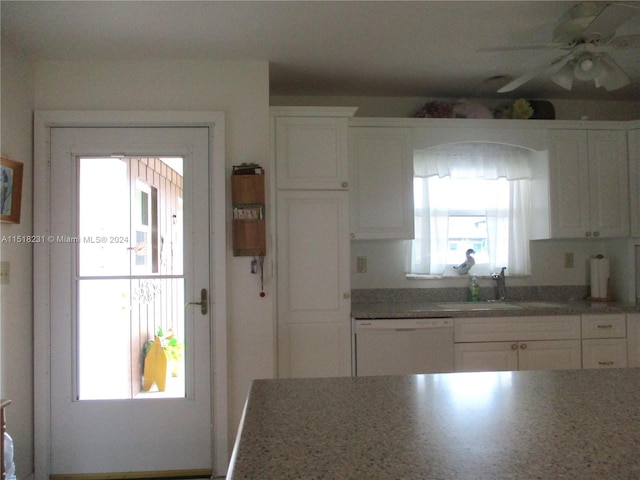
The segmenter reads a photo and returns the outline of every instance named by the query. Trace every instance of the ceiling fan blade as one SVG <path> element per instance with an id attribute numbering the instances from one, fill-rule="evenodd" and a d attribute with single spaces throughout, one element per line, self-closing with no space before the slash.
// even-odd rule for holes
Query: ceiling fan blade
<path id="1" fill-rule="evenodd" d="M 605 46 L 614 48 L 619 49 L 636 48 L 640 48 L 640 34 L 632 34 L 628 35 L 623 35 L 615 37 L 605 44 Z"/>
<path id="2" fill-rule="evenodd" d="M 621 3 L 608 3 L 595 17 L 584 30 L 584 38 L 591 39 L 607 38 L 615 34 L 616 29 L 630 19 L 634 11 L 627 6 Z"/>
<path id="3" fill-rule="evenodd" d="M 596 87 L 602 86 L 608 91 L 616 90 L 630 83 L 630 79 L 627 75 L 611 56 L 605 53 L 600 55 L 600 61 L 603 68 L 603 72 L 595 78 L 595 83 Z"/>
<path id="4" fill-rule="evenodd" d="M 531 80 L 531 79 L 556 68 L 561 68 L 569 61 L 572 56 L 572 53 L 558 57 L 551 61 L 539 66 L 528 73 L 521 76 L 496 91 L 499 93 L 504 93 L 512 91 Z"/>

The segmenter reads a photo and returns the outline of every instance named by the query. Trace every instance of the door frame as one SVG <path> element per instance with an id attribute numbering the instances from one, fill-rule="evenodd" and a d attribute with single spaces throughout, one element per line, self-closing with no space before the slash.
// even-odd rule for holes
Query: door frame
<path id="1" fill-rule="evenodd" d="M 56 111 L 35 111 L 34 117 L 34 233 L 46 240 L 34 245 L 33 291 L 34 305 L 34 472 L 36 480 L 48 480 L 51 468 L 50 458 L 51 450 L 51 385 L 50 366 L 51 348 L 50 341 L 51 309 L 50 286 L 51 275 L 50 248 L 46 241 L 51 225 L 50 209 L 42 207 L 50 205 L 51 191 L 50 128 L 58 127 L 209 127 L 209 183 L 212 190 L 210 197 L 210 292 L 211 314 L 211 415 L 213 420 L 212 437 L 212 468 L 214 476 L 226 474 L 228 463 L 228 413 L 226 273 L 226 176 L 225 143 L 225 117 L 223 112 L 209 111 Z"/>

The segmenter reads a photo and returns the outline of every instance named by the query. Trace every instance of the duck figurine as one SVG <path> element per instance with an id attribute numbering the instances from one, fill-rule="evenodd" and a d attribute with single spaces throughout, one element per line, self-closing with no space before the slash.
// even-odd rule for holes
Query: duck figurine
<path id="1" fill-rule="evenodd" d="M 471 255 L 477 253 L 472 249 L 468 249 L 466 252 L 466 260 L 462 263 L 453 267 L 455 269 L 456 269 L 459 275 L 464 275 L 468 273 L 471 268 L 475 265 L 475 258 Z"/>

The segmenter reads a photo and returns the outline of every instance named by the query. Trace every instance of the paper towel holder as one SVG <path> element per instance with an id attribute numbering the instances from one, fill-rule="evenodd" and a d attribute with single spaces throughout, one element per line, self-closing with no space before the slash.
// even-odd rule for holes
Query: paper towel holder
<path id="1" fill-rule="evenodd" d="M 600 302 L 609 302 L 613 301 L 611 290 L 610 277 L 609 262 L 601 253 L 593 257 L 590 262 L 591 272 L 591 295 L 585 299 L 589 301 Z"/>

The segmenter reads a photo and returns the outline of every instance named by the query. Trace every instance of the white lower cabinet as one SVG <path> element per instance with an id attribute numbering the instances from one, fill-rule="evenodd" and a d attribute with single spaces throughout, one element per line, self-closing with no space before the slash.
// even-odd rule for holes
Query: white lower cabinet
<path id="1" fill-rule="evenodd" d="M 581 346 L 579 340 L 554 340 L 552 341 L 533 341 L 519 342 L 518 354 L 519 362 L 519 370 L 543 370 L 566 369 L 581 369 Z"/>
<path id="2" fill-rule="evenodd" d="M 628 367 L 640 368 L 640 313 L 631 313 L 627 315 L 627 351 Z"/>
<path id="3" fill-rule="evenodd" d="M 456 343 L 454 346 L 454 359 L 455 371 L 459 372 L 482 371 L 507 371 L 518 370 L 518 360 L 517 343 L 507 342 L 482 342 L 478 343 Z"/>
<path id="4" fill-rule="evenodd" d="M 587 369 L 596 368 L 619 368 L 627 366 L 627 356 L 626 339 L 621 338 L 619 339 L 589 339 L 583 340 L 582 348 L 583 368 Z"/>
<path id="5" fill-rule="evenodd" d="M 460 318 L 454 320 L 454 340 L 455 370 L 460 372 L 467 371 L 499 371 L 530 370 L 581 369 L 581 325 L 579 316 L 547 316 Z"/>
<path id="6" fill-rule="evenodd" d="M 470 343 L 459 343 L 455 345 L 455 361 L 456 371 L 498 371 L 531 370 L 576 369 L 581 368 L 581 348 L 579 340 L 550 340 L 545 341 L 490 342 Z"/>
<path id="7" fill-rule="evenodd" d="M 582 316 L 582 360 L 583 368 L 619 368 L 628 366 L 627 355 L 627 342 L 626 319 L 625 314 L 603 314 L 601 315 L 588 315 Z"/>

